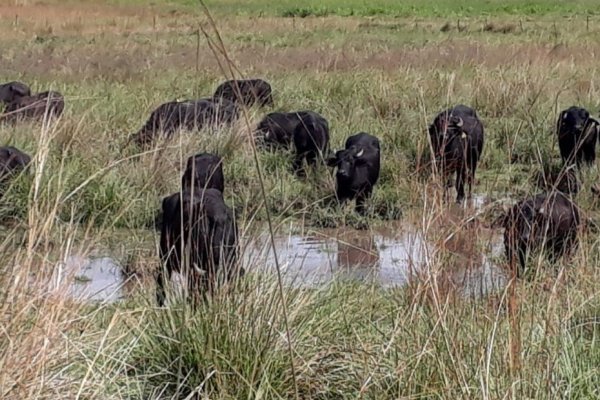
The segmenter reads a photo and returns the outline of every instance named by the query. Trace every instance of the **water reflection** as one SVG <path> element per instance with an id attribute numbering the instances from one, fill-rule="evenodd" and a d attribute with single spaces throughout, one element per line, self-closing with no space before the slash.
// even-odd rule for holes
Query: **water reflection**
<path id="1" fill-rule="evenodd" d="M 351 232 L 349 234 L 343 235 L 337 238 L 337 265 L 344 268 L 353 268 L 357 267 L 370 268 L 379 268 L 380 254 L 377 244 L 373 235 L 364 235 Z"/>
<path id="2" fill-rule="evenodd" d="M 316 287 L 327 284 L 335 279 L 374 283 L 385 288 L 404 286 L 409 283 L 425 282 L 434 279 L 438 288 L 467 297 L 479 297 L 500 289 L 506 285 L 506 274 L 494 261 L 497 256 L 500 260 L 503 252 L 501 232 L 483 227 L 473 215 L 491 203 L 488 198 L 476 196 L 468 207 L 453 206 L 440 210 L 433 210 L 438 214 L 433 215 L 425 209 L 414 221 L 419 221 L 419 225 L 407 221 L 392 223 L 375 229 L 358 231 L 351 229 L 311 229 L 294 234 L 275 235 L 273 247 L 266 230 L 256 234 L 248 233 L 241 241 L 242 266 L 249 272 L 272 274 L 276 272 L 275 253 L 280 266 L 285 284 L 297 287 Z M 73 255 L 60 264 L 60 282 L 70 282 L 69 294 L 77 299 L 101 301 L 115 301 L 127 296 L 125 285 L 127 280 L 123 275 L 119 263 L 108 257 L 85 257 Z"/>
<path id="3" fill-rule="evenodd" d="M 277 256 L 285 281 L 291 285 L 314 287 L 329 282 L 337 276 L 342 279 L 349 279 L 378 282 L 382 287 L 400 286 L 406 283 L 414 268 L 419 268 L 426 258 L 427 246 L 420 234 L 414 230 L 407 229 L 390 236 L 381 232 L 370 232 L 347 230 L 327 230 L 312 232 L 310 236 L 292 235 L 274 238 Z M 253 251 L 247 252 L 246 265 L 258 265 L 257 270 L 266 271 L 273 271 L 275 267 L 275 255 L 265 235 L 253 239 Z"/>
<path id="4" fill-rule="evenodd" d="M 298 287 L 315 287 L 329 283 L 335 279 L 350 280 L 375 283 L 385 288 L 403 286 L 413 279 L 430 279 L 433 275 L 442 287 L 466 297 L 479 297 L 504 286 L 506 282 L 505 272 L 491 260 L 502 254 L 501 237 L 497 232 L 485 229 L 475 223 L 465 223 L 462 213 L 448 213 L 448 218 L 442 218 L 426 237 L 422 232 L 411 226 L 394 225 L 373 231 L 337 230 L 316 230 L 306 234 L 279 236 L 275 238 L 275 250 L 285 283 Z M 268 235 L 263 234 L 249 239 L 244 261 L 248 270 L 270 273 L 276 272 L 275 257 Z"/>

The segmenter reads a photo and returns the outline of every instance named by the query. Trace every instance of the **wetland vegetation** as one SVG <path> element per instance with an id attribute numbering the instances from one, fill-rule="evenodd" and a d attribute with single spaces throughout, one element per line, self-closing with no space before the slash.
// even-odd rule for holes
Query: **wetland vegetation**
<path id="1" fill-rule="evenodd" d="M 541 190 L 536 183 L 541 171 L 561 166 L 555 132 L 557 112 L 576 103 L 599 115 L 600 18 L 593 2 L 507 1 L 326 1 L 282 2 L 220 0 L 206 2 L 215 24 L 194 1 L 33 1 L 11 0 L 0 6 L 0 81 L 21 80 L 36 90 L 56 89 L 65 95 L 65 113 L 53 124 L 0 125 L 1 145 L 14 145 L 34 157 L 29 171 L 18 178 L 0 200 L 0 397 L 8 399 L 201 399 L 484 398 L 587 399 L 600 397 L 600 271 L 600 241 L 592 225 L 582 228 L 580 248 L 570 262 L 549 263 L 542 257 L 531 260 L 531 275 L 509 286 L 509 278 L 477 296 L 464 290 L 465 275 L 486 265 L 506 271 L 503 253 L 495 251 L 501 232 L 492 223 L 505 205 Z M 336 183 L 325 166 L 299 180 L 289 170 L 291 153 L 259 151 L 255 160 L 251 130 L 267 111 L 253 108 L 233 127 L 216 132 L 183 133 L 146 151 L 123 146 L 129 135 L 139 129 L 155 106 L 170 100 L 210 96 L 219 83 L 234 76 L 263 77 L 274 86 L 274 111 L 315 110 L 330 121 L 332 148 L 341 148 L 347 136 L 365 130 L 381 140 L 382 168 L 367 217 L 356 217 L 352 205 L 339 209 L 326 205 Z M 222 293 L 196 310 L 177 300 L 166 309 L 155 306 L 152 276 L 159 265 L 155 221 L 161 198 L 177 190 L 187 157 L 201 151 L 217 152 L 224 158 L 225 200 L 235 211 L 241 233 L 246 276 L 233 293 Z M 427 126 L 438 112 L 460 102 L 476 108 L 486 129 L 486 141 L 474 189 L 478 200 L 460 207 L 445 203 L 439 181 L 431 174 Z M 86 283 L 83 272 L 65 273 L 73 260 L 109 256 L 122 268 L 128 289 L 120 301 L 87 301 L 73 297 L 72 285 Z M 276 280 L 274 257 L 259 256 L 268 250 L 267 216 L 272 217 L 283 272 L 299 268 L 307 239 L 320 237 L 318 264 L 332 277 L 319 285 L 296 285 Z M 576 199 L 589 221 L 597 220 L 600 198 L 591 190 L 600 175 L 596 166 L 581 171 L 582 188 Z M 401 285 L 385 285 L 390 264 L 408 272 Z M 357 258 L 360 279 L 346 279 L 349 258 Z M 410 256 L 387 249 L 403 242 Z M 259 187 L 258 166 L 263 171 L 264 197 Z M 411 252 L 425 242 L 419 257 Z"/>

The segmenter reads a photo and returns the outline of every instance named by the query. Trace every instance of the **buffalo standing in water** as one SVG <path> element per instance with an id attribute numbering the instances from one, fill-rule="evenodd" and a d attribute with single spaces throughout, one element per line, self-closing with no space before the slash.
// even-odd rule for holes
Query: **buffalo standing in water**
<path id="1" fill-rule="evenodd" d="M 563 193 L 556 191 L 546 194 L 541 194 L 534 197 L 525 199 L 515 204 L 503 219 L 504 233 L 504 242 L 507 259 L 512 263 L 518 260 L 519 264 L 518 275 L 525 269 L 528 252 L 541 248 L 546 251 L 551 260 L 555 260 L 562 255 L 570 253 L 578 244 L 577 232 L 580 224 L 580 217 L 578 207 Z"/>
<path id="2" fill-rule="evenodd" d="M 438 114 L 429 128 L 429 134 L 433 151 L 437 162 L 441 167 L 445 182 L 451 174 L 456 173 L 456 184 L 457 196 L 456 201 L 460 203 L 464 200 L 465 194 L 464 186 L 466 181 L 469 187 L 468 192 L 470 198 L 477 165 L 483 149 L 484 141 L 484 128 L 474 109 L 463 105 L 459 105 Z"/>
<path id="3" fill-rule="evenodd" d="M 371 195 L 374 187 L 378 180 L 380 172 L 380 145 L 379 141 L 376 137 L 364 132 L 362 132 L 347 138 L 345 145 L 345 149 L 336 152 L 335 156 L 328 159 L 328 166 L 337 167 L 336 176 L 336 193 L 338 200 L 342 203 L 348 200 L 356 199 L 356 211 L 362 214 L 365 210 L 365 202 Z"/>
<path id="4" fill-rule="evenodd" d="M 237 268 L 237 242 L 238 232 L 236 222 L 231 209 L 225 204 L 222 193 L 215 189 L 185 189 L 180 193 L 174 194 L 163 199 L 162 208 L 164 217 L 160 238 L 160 257 L 164 268 L 157 274 L 157 298 L 159 305 L 163 306 L 165 298 L 165 280 L 170 280 L 172 272 L 182 272 L 187 276 L 189 292 L 193 296 L 210 294 L 221 284 L 244 274 L 243 268 Z"/>
<path id="5" fill-rule="evenodd" d="M 231 210 L 223 201 L 224 180 L 221 157 L 208 153 L 200 153 L 188 158 L 185 171 L 182 176 L 182 192 L 174 194 L 163 199 L 162 208 L 163 219 L 161 229 L 160 254 L 165 270 L 158 271 L 157 280 L 157 298 L 160 305 L 164 304 L 165 293 L 164 286 L 165 279 L 169 280 L 173 272 L 185 272 L 188 276 L 188 286 L 192 294 L 210 292 L 221 282 L 230 280 L 233 276 L 244 274 L 242 269 L 236 270 L 237 252 L 237 237 L 238 233 L 235 219 Z"/>

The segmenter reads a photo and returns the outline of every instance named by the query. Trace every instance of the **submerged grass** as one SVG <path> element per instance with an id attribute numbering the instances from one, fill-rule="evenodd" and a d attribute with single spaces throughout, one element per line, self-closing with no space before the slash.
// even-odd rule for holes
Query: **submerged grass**
<path id="1" fill-rule="evenodd" d="M 599 397 L 599 243 L 592 229 L 583 229 L 581 247 L 570 264 L 549 265 L 542 256 L 531 260 L 532 277 L 482 297 L 464 298 L 460 293 L 460 276 L 468 269 L 466 251 L 480 257 L 490 244 L 473 225 L 473 209 L 456 212 L 442 201 L 441 191 L 428 166 L 427 124 L 439 110 L 460 102 L 476 107 L 486 127 L 486 142 L 475 191 L 493 198 L 517 198 L 540 191 L 535 184 L 539 172 L 559 163 L 553 126 L 559 110 L 575 103 L 598 114 L 597 38 L 579 23 L 554 35 L 547 21 L 533 19 L 525 29 L 505 32 L 494 26 L 441 32 L 442 19 L 402 22 L 390 19 L 322 18 L 293 23 L 284 18 L 225 17 L 217 20 L 230 55 L 245 75 L 266 77 L 275 88 L 275 110 L 314 109 L 330 121 L 333 148 L 340 148 L 348 135 L 364 130 L 380 137 L 384 165 L 368 218 L 355 217 L 352 207 L 339 208 L 328 204 L 335 182 L 324 166 L 300 181 L 289 170 L 291 154 L 258 152 L 258 161 L 264 173 L 264 198 L 259 188 L 250 129 L 267 110 L 249 110 L 250 126 L 242 122 L 220 132 L 184 132 L 146 152 L 121 146 L 157 105 L 170 99 L 208 97 L 224 76 L 204 39 L 197 48 L 198 17 L 165 13 L 153 22 L 152 13 L 134 18 L 137 5 L 129 1 L 123 18 L 117 5 L 88 8 L 65 4 L 62 12 L 39 14 L 38 5 L 23 5 L 15 25 L 2 25 L 3 69 L 0 82 L 21 78 L 37 91 L 53 88 L 67 95 L 65 116 L 50 125 L 0 126 L 0 140 L 35 156 L 33 164 L 0 199 L 0 398 L 206 399 L 477 398 L 589 399 Z M 309 227 L 350 226 L 375 229 L 401 217 L 431 242 L 432 247 L 406 288 L 383 289 L 375 285 L 338 280 L 317 288 L 282 287 L 249 260 L 247 280 L 196 309 L 175 300 L 168 309 L 155 308 L 151 273 L 157 268 L 155 220 L 161 198 L 178 189 L 182 167 L 188 156 L 201 151 L 218 152 L 224 159 L 227 203 L 234 208 L 245 238 L 261 230 L 270 211 L 277 231 L 291 224 L 302 232 Z M 124 248 L 127 272 L 140 281 L 130 298 L 115 304 L 88 304 L 72 300 L 67 293 L 72 277 L 64 277 L 65 260 L 72 254 L 87 254 L 105 246 Z M 596 219 L 599 203 L 589 187 L 599 178 L 596 166 L 579 174 L 584 186 L 577 199 L 588 218 Z M 553 6 L 546 2 L 504 4 L 524 16 L 526 4 L 541 9 L 530 14 L 579 12 L 589 6 L 584 1 Z M 208 5 L 223 14 L 259 14 L 264 5 L 258 0 L 241 4 L 229 1 Z M 338 7 L 336 13 L 362 15 L 380 3 L 320 3 L 304 7 Z M 462 14 L 502 13 L 499 3 L 464 3 Z M 387 13 L 402 15 L 409 3 L 381 2 Z M 486 225 L 499 211 L 493 204 L 474 221 Z M 78 24 L 73 10 L 87 16 L 94 10 L 99 16 L 88 24 Z M 281 15 L 296 4 L 282 2 L 264 14 Z M 424 2 L 414 13 L 423 16 L 438 15 Z M 451 4 L 437 3 L 444 16 Z"/>

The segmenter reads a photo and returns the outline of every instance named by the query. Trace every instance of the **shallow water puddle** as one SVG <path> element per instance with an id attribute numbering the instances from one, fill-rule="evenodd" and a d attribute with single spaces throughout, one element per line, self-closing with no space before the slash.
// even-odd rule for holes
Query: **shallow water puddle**
<path id="1" fill-rule="evenodd" d="M 274 252 L 268 234 L 264 231 L 258 234 L 249 234 L 241 240 L 242 265 L 248 271 L 275 275 L 279 263 L 285 284 L 296 287 L 317 287 L 331 282 L 336 279 L 374 283 L 385 288 L 402 286 L 414 280 L 423 282 L 434 280 L 437 287 L 447 288 L 464 297 L 480 297 L 504 287 L 507 281 L 505 271 L 492 260 L 503 253 L 502 239 L 498 232 L 487 229 L 470 217 L 490 202 L 484 196 L 476 196 L 467 208 L 452 206 L 428 222 L 425 229 L 405 221 L 389 223 L 376 229 L 359 231 L 352 229 L 306 229 L 300 233 L 284 235 L 276 233 Z M 84 257 L 75 255 L 67 258 L 66 262 L 60 264 L 61 282 L 72 282 L 69 288 L 69 294 L 77 299 L 99 301 L 115 301 L 126 297 L 125 281 L 120 264 L 110 257 Z M 421 216 L 413 220 L 420 221 Z"/>
<path id="2" fill-rule="evenodd" d="M 275 237 L 276 252 L 273 252 L 266 235 L 256 238 L 248 248 L 245 265 L 250 269 L 254 268 L 259 271 L 275 271 L 275 253 L 286 282 L 295 285 L 313 287 L 329 282 L 336 276 L 343 279 L 347 278 L 364 281 L 375 281 L 385 287 L 400 286 L 406 283 L 411 272 L 415 267 L 424 262 L 427 252 L 426 244 L 416 232 L 406 231 L 395 238 L 379 233 L 366 233 L 351 230 L 337 231 L 311 231 L 310 236 L 294 235 Z"/>
<path id="3" fill-rule="evenodd" d="M 122 268 L 115 260 L 109 257 L 104 257 L 92 258 L 75 255 L 67 257 L 66 261 L 61 266 L 61 280 L 65 280 L 72 279 L 72 283 L 69 287 L 69 295 L 80 300 L 113 302 L 118 300 L 124 298 L 124 288 L 125 281 L 122 275 Z"/>

